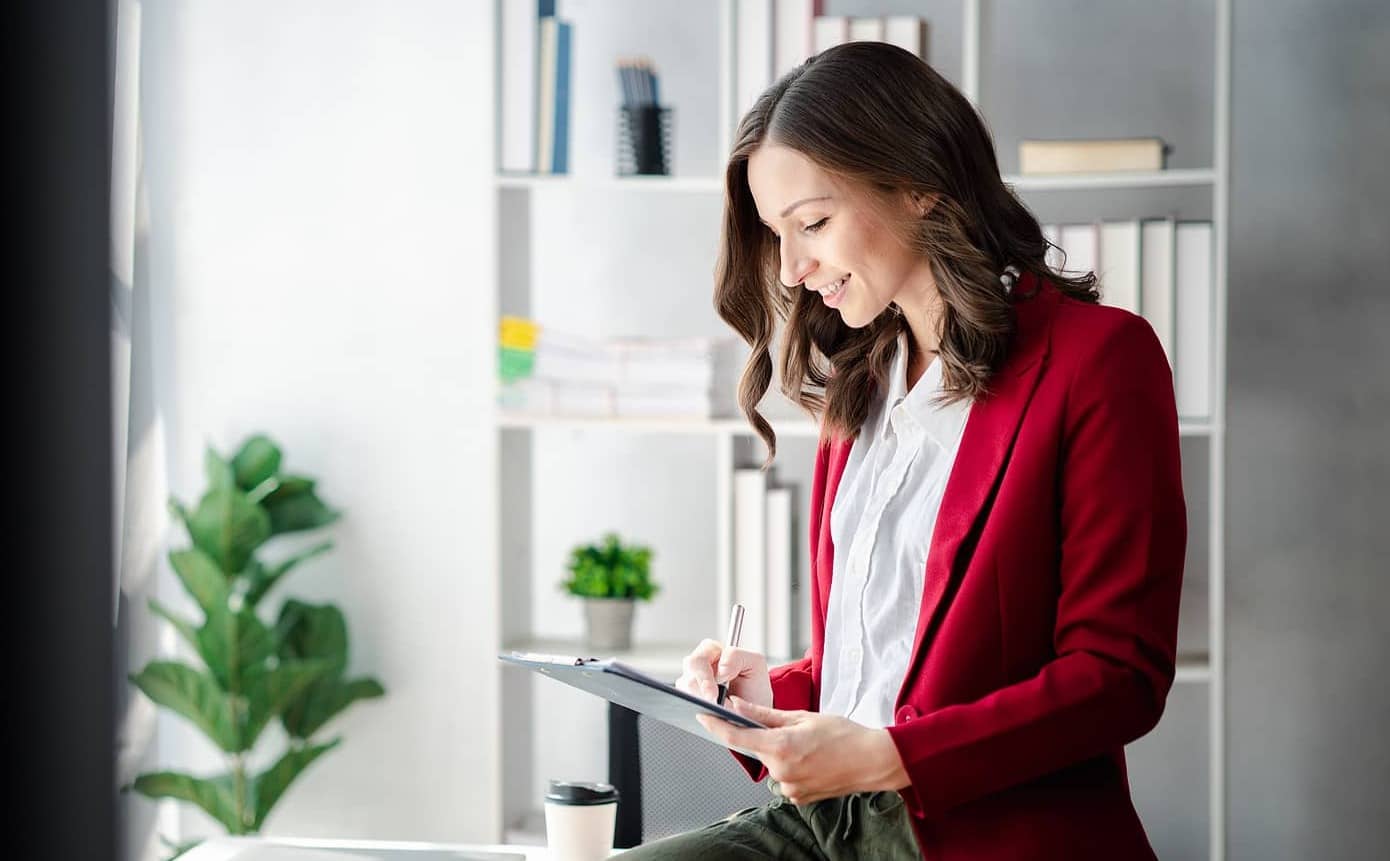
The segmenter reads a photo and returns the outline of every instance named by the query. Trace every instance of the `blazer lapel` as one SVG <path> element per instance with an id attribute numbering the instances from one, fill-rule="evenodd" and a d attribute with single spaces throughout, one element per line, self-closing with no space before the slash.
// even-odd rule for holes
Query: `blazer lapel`
<path id="1" fill-rule="evenodd" d="M 989 500 L 1006 461 L 1023 414 L 1037 382 L 1047 350 L 1052 314 L 1060 294 L 1050 285 L 1040 285 L 1029 272 L 1021 278 L 1013 295 L 1022 297 L 1026 289 L 1035 288 L 1031 296 L 1015 300 L 1017 329 L 1009 357 L 991 381 L 989 396 L 973 404 L 938 513 L 926 562 L 924 588 L 910 664 L 901 690 L 907 690 L 924 657 L 929 633 L 935 631 L 935 622 L 963 544 Z"/>
<path id="2" fill-rule="evenodd" d="M 816 556 L 820 570 L 812 573 L 819 582 L 818 594 L 822 605 L 814 608 L 816 617 L 822 624 L 813 626 L 813 637 L 818 630 L 822 643 L 815 646 L 818 653 L 823 647 L 823 623 L 827 615 L 833 568 L 834 549 L 831 526 L 831 514 L 836 495 L 854 440 L 835 440 L 829 443 L 824 493 L 818 495 L 823 501 L 820 516 L 820 522 L 817 526 L 818 543 Z"/>

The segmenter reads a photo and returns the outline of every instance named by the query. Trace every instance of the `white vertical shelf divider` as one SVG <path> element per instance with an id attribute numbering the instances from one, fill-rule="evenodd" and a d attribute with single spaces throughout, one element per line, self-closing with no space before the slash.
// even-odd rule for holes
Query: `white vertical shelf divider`
<path id="1" fill-rule="evenodd" d="M 716 151 L 722 158 L 730 151 L 739 106 L 737 102 L 737 15 L 735 0 L 719 0 L 719 72 L 718 76 L 719 104 L 717 130 L 718 138 Z"/>
<path id="2" fill-rule="evenodd" d="M 963 0 L 962 92 L 972 104 L 979 108 L 981 87 L 980 81 L 982 41 L 981 0 Z"/>
<path id="3" fill-rule="evenodd" d="M 1224 606 L 1225 586 L 1225 480 L 1226 420 L 1227 279 L 1230 167 L 1229 153 L 1230 133 L 1231 0 L 1216 0 L 1215 10 L 1214 165 L 1216 176 L 1213 186 L 1213 219 L 1215 223 L 1212 375 L 1210 388 L 1213 394 L 1208 466 L 1209 508 L 1209 649 L 1209 749 L 1210 859 L 1224 861 L 1226 853 L 1226 820 L 1225 715 L 1226 679 Z"/>

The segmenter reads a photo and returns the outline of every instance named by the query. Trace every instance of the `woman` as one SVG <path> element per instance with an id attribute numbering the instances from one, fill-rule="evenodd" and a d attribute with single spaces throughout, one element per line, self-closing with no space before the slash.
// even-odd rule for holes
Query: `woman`
<path id="1" fill-rule="evenodd" d="M 729 682 L 732 708 L 769 728 L 750 730 L 706 718 L 710 733 L 759 759 L 740 757 L 756 779 L 768 774 L 776 798 L 708 828 L 640 847 L 633 857 L 842 857 L 962 859 L 1129 859 L 1154 857 L 1129 796 L 1123 748 L 1157 724 L 1173 677 L 1178 602 L 1186 536 L 1172 376 L 1157 338 L 1142 318 L 1098 304 L 1095 277 L 1064 278 L 1043 262 L 1048 246 L 1035 219 L 1001 182 L 990 136 L 970 104 L 924 62 L 892 45 L 852 42 L 815 56 L 764 93 L 740 124 L 730 161 L 716 303 L 720 313 L 754 348 L 739 387 L 740 404 L 774 456 L 776 439 L 755 408 L 773 376 L 768 345 L 782 322 L 781 389 L 823 421 L 811 499 L 812 645 L 804 659 L 769 670 L 763 656 L 707 640 L 687 656 L 679 687 L 712 698 L 716 682 Z"/>

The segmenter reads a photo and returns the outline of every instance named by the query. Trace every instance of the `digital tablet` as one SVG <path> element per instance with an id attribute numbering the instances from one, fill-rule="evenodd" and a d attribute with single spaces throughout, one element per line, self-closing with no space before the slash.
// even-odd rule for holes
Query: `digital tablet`
<path id="1" fill-rule="evenodd" d="M 708 714 L 738 726 L 763 729 L 764 725 L 705 699 L 689 694 L 614 659 L 586 658 L 517 652 L 497 656 L 504 662 L 530 669 L 697 736 L 724 747 L 724 743 L 706 731 L 694 717 L 701 713 Z"/>

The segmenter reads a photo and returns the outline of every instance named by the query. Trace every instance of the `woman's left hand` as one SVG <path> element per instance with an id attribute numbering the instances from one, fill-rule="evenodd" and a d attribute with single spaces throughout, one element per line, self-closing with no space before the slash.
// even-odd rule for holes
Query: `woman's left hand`
<path id="1" fill-rule="evenodd" d="M 705 714 L 696 716 L 704 727 L 728 746 L 753 753 L 763 762 L 784 796 L 797 805 L 863 791 L 896 790 L 911 784 L 896 747 L 886 729 L 873 729 L 838 716 L 802 711 L 785 711 L 756 705 L 733 696 L 726 701 L 733 711 L 765 725 L 767 729 L 742 728 Z"/>

